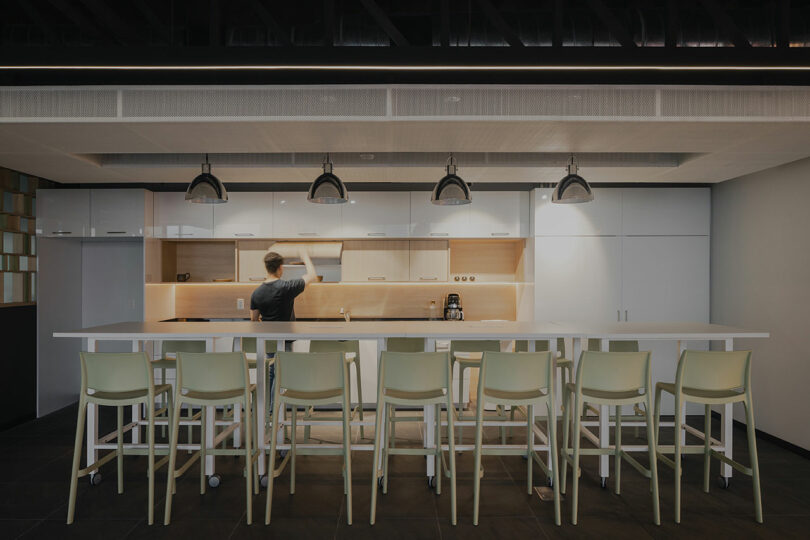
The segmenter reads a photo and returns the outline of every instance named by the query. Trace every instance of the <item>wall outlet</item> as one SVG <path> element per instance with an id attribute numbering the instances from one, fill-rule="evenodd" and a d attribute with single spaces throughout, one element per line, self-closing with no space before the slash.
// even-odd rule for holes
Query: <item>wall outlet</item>
<path id="1" fill-rule="evenodd" d="M 245 303 L 244 298 L 238 298 L 237 301 L 237 309 L 241 310 L 245 309 Z"/>

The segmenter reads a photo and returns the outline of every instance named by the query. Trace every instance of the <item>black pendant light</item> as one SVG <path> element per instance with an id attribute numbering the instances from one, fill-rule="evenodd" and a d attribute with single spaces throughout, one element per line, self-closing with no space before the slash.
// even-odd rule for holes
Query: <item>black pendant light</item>
<path id="1" fill-rule="evenodd" d="M 209 204 L 226 203 L 228 200 L 228 195 L 224 185 L 218 178 L 211 174 L 211 166 L 208 160 L 208 154 L 205 154 L 205 161 L 202 165 L 202 172 L 190 184 L 186 193 L 185 200 L 195 203 L 205 203 Z"/>
<path id="2" fill-rule="evenodd" d="M 447 173 L 436 185 L 433 190 L 431 197 L 431 203 L 438 205 L 456 205 L 469 204 L 472 202 L 469 187 L 457 174 L 457 163 L 451 152 L 448 158 L 446 168 Z"/>
<path id="3" fill-rule="evenodd" d="M 577 174 L 578 168 L 572 154 L 568 168 L 568 174 L 562 179 L 558 183 L 555 187 L 552 194 L 552 203 L 561 204 L 573 204 L 593 201 L 594 197 L 591 188 L 585 179 Z"/>
<path id="4" fill-rule="evenodd" d="M 347 190 L 344 184 L 337 176 L 332 173 L 333 166 L 328 153 L 323 161 L 323 172 L 311 185 L 308 192 L 307 200 L 314 203 L 327 204 L 340 204 L 348 202 Z"/>

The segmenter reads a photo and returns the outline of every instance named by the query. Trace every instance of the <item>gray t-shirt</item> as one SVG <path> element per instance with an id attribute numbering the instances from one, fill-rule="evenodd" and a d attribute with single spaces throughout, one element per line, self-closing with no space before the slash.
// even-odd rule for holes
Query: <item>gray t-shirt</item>
<path id="1" fill-rule="evenodd" d="M 260 285 L 251 295 L 250 310 L 259 310 L 262 321 L 295 321 L 294 300 L 305 289 L 305 283 L 303 279 L 284 280 L 279 279 L 274 281 Z"/>

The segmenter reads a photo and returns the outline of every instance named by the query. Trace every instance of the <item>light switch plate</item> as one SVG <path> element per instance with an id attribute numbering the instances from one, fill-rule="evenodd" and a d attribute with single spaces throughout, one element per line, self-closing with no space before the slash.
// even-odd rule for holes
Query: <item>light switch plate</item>
<path id="1" fill-rule="evenodd" d="M 242 310 L 245 308 L 245 303 L 244 298 L 238 298 L 237 301 L 237 309 Z"/>

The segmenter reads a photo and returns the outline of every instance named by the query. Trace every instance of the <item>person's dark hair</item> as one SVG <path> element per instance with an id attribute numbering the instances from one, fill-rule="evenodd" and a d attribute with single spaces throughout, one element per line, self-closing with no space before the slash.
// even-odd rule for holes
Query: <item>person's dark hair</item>
<path id="1" fill-rule="evenodd" d="M 284 258 L 279 254 L 275 252 L 268 252 L 264 258 L 264 262 L 266 269 L 269 273 L 274 275 L 277 274 L 278 270 L 284 263 Z"/>

